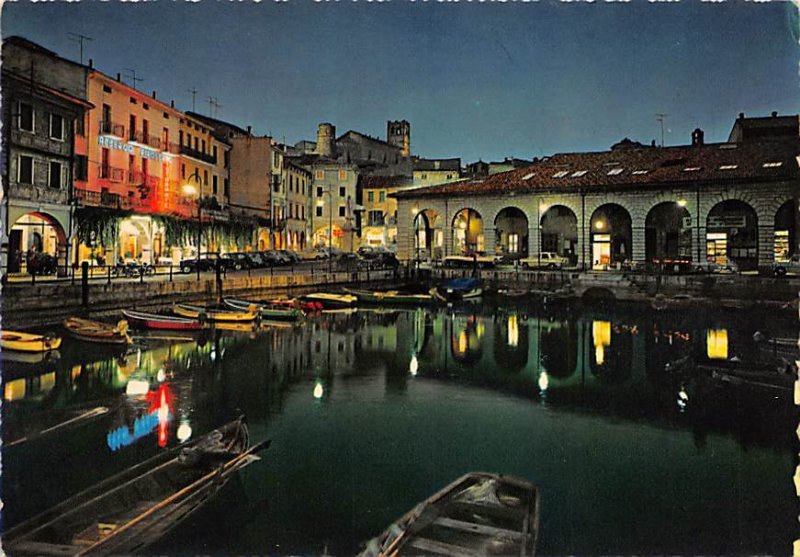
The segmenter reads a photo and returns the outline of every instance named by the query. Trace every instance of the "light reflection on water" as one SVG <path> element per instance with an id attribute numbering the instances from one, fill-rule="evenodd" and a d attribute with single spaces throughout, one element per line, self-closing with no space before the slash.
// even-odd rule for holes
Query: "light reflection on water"
<path id="1" fill-rule="evenodd" d="M 751 340 L 756 329 L 773 337 L 797 337 L 796 325 L 766 316 L 702 313 L 640 313 L 626 309 L 565 310 L 538 314 L 536 306 L 520 304 L 512 308 L 476 306 L 443 310 L 379 310 L 321 315 L 293 328 L 269 328 L 259 331 L 207 331 L 197 337 L 137 336 L 135 346 L 125 355 L 65 339 L 60 360 L 30 364 L 4 361 L 4 440 L 30 439 L 3 452 L 5 520 L 10 525 L 164 448 L 195 437 L 240 414 L 247 414 L 255 437 L 269 436 L 275 441 L 263 460 L 246 471 L 237 489 L 245 491 L 218 504 L 163 544 L 164 553 L 320 553 L 325 546 L 334 554 L 348 554 L 419 501 L 459 474 L 476 468 L 528 476 L 543 489 L 541 553 L 786 553 L 793 534 L 792 452 L 795 415 L 789 394 L 724 387 L 704 377 L 664 372 L 665 364 L 686 355 L 705 360 L 736 358 L 764 363 L 772 357 Z M 215 538 L 219 522 L 229 525 L 230 537 Z M 747 534 L 732 528 L 745 518 L 751 523 Z M 105 414 L 85 414 L 99 405 L 111 409 Z M 63 423 L 48 435 L 35 435 Z"/>

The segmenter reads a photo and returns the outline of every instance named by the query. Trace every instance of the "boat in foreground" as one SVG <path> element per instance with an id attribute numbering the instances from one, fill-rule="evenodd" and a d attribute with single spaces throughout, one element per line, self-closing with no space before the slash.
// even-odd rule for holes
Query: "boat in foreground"
<path id="1" fill-rule="evenodd" d="M 198 320 L 194 319 L 143 312 L 132 310 L 123 310 L 122 314 L 133 326 L 147 329 L 160 330 L 198 330 L 202 328 L 202 324 Z"/>
<path id="2" fill-rule="evenodd" d="M 34 353 L 48 352 L 59 348 L 62 340 L 61 337 L 21 332 L 6 330 L 0 331 L 0 349 L 4 350 Z"/>
<path id="3" fill-rule="evenodd" d="M 460 478 L 418 505 L 393 524 L 379 536 L 369 542 L 359 557 L 377 557 L 407 555 L 430 555 L 477 556 L 501 555 L 530 556 L 535 552 L 539 518 L 539 497 L 537 488 L 531 483 L 520 478 L 486 473 L 470 473 Z"/>
<path id="4" fill-rule="evenodd" d="M 257 306 L 253 304 L 249 307 L 247 311 L 229 311 L 188 304 L 174 304 L 173 308 L 173 312 L 179 316 L 198 320 L 201 322 L 205 321 L 214 322 L 247 322 L 255 320 L 258 316 Z"/>
<path id="5" fill-rule="evenodd" d="M 125 345 L 132 343 L 132 338 L 127 334 L 128 327 L 128 323 L 125 319 L 120 321 L 115 325 L 109 324 L 92 320 L 75 317 L 71 317 L 64 320 L 63 325 L 70 335 L 80 340 L 104 344 Z"/>
<path id="6" fill-rule="evenodd" d="M 405 293 L 397 290 L 383 291 L 368 291 L 352 289 L 345 289 L 348 293 L 357 297 L 358 303 L 363 304 L 370 304 L 389 305 L 393 304 L 400 305 L 422 305 L 430 303 L 433 299 L 431 293 L 423 294 Z"/>
<path id="7" fill-rule="evenodd" d="M 303 312 L 297 308 L 285 305 L 276 305 L 266 302 L 253 302 L 232 298 L 224 298 L 223 301 L 225 305 L 234 310 L 241 311 L 248 311 L 251 305 L 256 305 L 261 318 L 267 320 L 295 320 L 299 319 L 303 316 Z"/>
<path id="8" fill-rule="evenodd" d="M 249 435 L 244 419 L 240 418 L 191 443 L 160 454 L 98 484 L 39 515 L 5 532 L 3 540 L 4 549 L 9 556 L 26 555 L 66 556 L 93 555 L 128 555 L 146 548 L 196 511 L 218 493 L 236 472 L 258 459 L 255 453 L 269 445 L 269 440 L 249 448 Z"/>
<path id="9" fill-rule="evenodd" d="M 333 309 L 350 308 L 356 305 L 358 300 L 355 295 L 347 294 L 319 293 L 304 294 L 300 297 L 303 301 L 321 304 L 324 309 Z"/>
<path id="10" fill-rule="evenodd" d="M 434 299 L 444 302 L 453 302 L 477 298 L 483 294 L 481 279 L 473 278 L 457 278 L 449 281 L 443 285 L 432 288 L 430 292 Z"/>

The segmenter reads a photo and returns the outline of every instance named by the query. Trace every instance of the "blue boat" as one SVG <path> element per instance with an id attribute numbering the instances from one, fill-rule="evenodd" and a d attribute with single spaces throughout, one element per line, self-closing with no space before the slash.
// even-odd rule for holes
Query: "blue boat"
<path id="1" fill-rule="evenodd" d="M 483 293 L 481 280 L 476 278 L 456 278 L 449 281 L 443 285 L 435 287 L 429 291 L 435 299 L 445 302 L 452 302 L 471 299 L 480 297 Z"/>

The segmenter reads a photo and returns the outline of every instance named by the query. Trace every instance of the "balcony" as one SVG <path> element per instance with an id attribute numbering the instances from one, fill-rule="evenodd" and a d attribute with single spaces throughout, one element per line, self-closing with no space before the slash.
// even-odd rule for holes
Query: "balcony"
<path id="1" fill-rule="evenodd" d="M 125 126 L 121 124 L 111 121 L 101 121 L 99 125 L 99 133 L 105 135 L 110 135 L 118 137 L 122 139 L 125 138 Z"/>
<path id="2" fill-rule="evenodd" d="M 99 178 L 105 180 L 117 183 L 125 181 L 125 172 L 123 169 L 115 167 L 100 165 L 100 174 Z"/>
<path id="3" fill-rule="evenodd" d="M 216 158 L 212 155 L 203 152 L 181 144 L 180 149 L 180 153 L 193 158 L 199 160 L 212 164 L 216 164 Z"/>
<path id="4" fill-rule="evenodd" d="M 154 149 L 160 150 L 162 145 L 161 139 L 150 134 L 145 133 L 140 131 L 130 133 L 130 138 L 129 140 L 137 143 L 140 145 L 148 146 Z"/>

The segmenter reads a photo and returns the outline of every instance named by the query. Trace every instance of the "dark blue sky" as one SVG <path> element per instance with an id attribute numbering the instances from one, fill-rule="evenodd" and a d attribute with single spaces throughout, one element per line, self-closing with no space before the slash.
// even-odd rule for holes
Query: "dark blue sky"
<path id="1" fill-rule="evenodd" d="M 385 138 L 387 119 L 408 119 L 412 125 L 412 151 L 422 156 L 493 160 L 512 155 L 526 158 L 565 151 L 601 150 L 625 136 L 644 142 L 661 138 L 655 113 L 666 113 L 666 144 L 686 144 L 694 127 L 705 129 L 707 141 L 724 140 L 737 114 L 800 113 L 800 87 L 797 7 L 790 3 L 593 3 L 469 4 L 395 0 L 382 4 L 346 1 L 326 3 L 298 0 L 282 2 L 158 2 L 5 3 L 2 13 L 2 33 L 22 35 L 67 57 L 78 59 L 78 45 L 68 40 L 67 31 L 93 36 L 85 52 L 99 69 L 111 75 L 133 67 L 144 80 L 140 88 L 176 102 L 177 108 L 191 109 L 190 87 L 198 88 L 198 111 L 208 113 L 208 95 L 220 99 L 219 117 L 292 143 L 305 138 L 314 140 L 318 122 L 331 121 L 339 134 L 351 129 Z"/>

